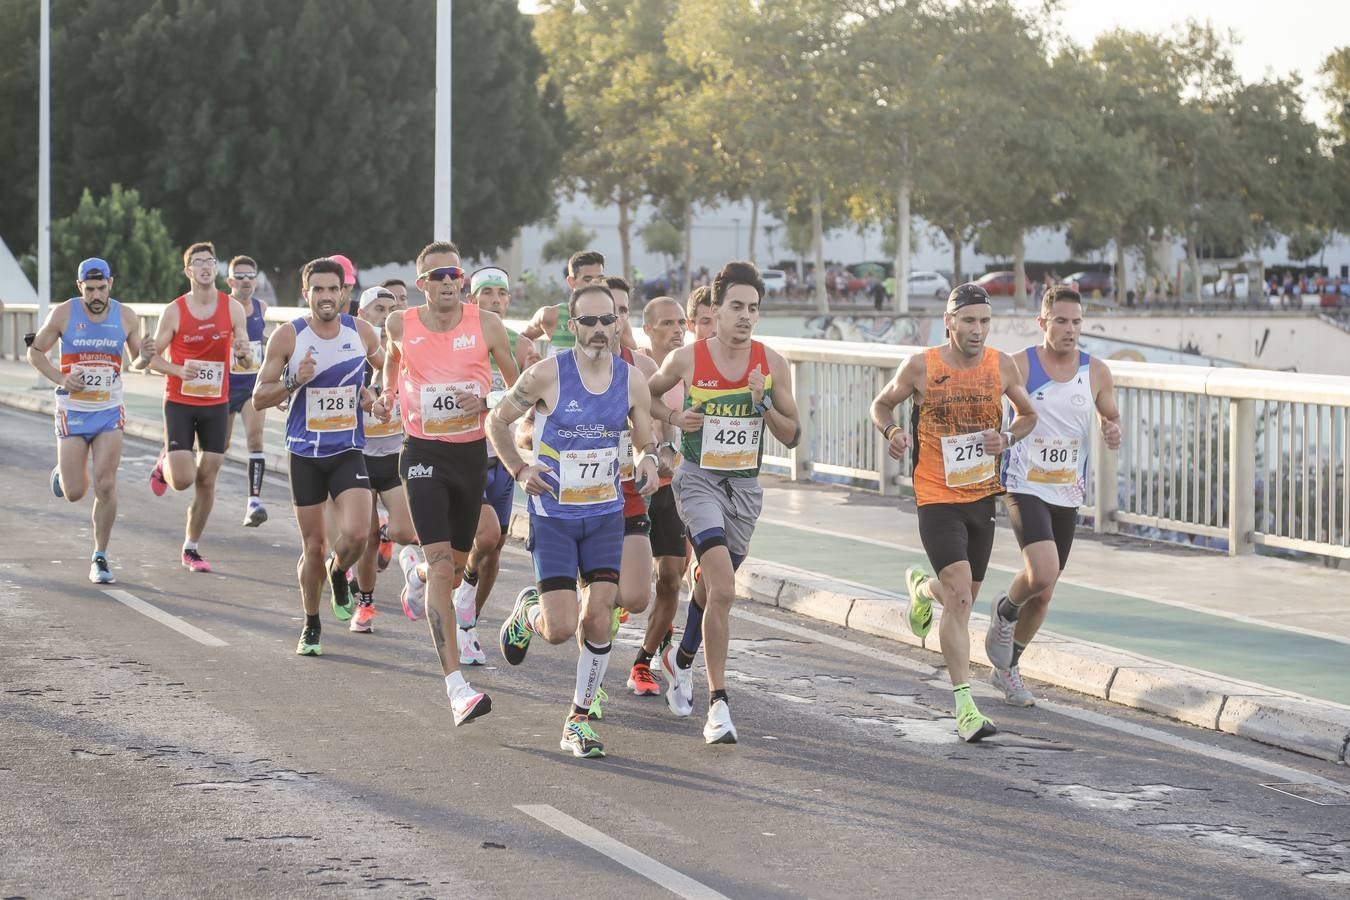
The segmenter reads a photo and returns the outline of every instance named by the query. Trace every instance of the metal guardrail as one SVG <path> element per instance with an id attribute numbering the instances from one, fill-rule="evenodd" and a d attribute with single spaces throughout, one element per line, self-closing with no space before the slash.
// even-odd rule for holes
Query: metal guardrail
<path id="1" fill-rule="evenodd" d="M 1170 532 L 1207 541 L 1234 554 L 1251 553 L 1258 547 L 1350 559 L 1350 492 L 1346 486 L 1346 458 L 1350 443 L 1350 378 L 1246 369 L 1214 368 L 1108 361 L 1116 384 L 1124 434 L 1120 453 L 1108 453 L 1097 434 L 1088 475 L 1088 504 L 1080 510 L 1098 532 Z M 791 451 L 766 434 L 765 464 L 794 480 L 845 483 L 893 496 L 912 486 L 910 460 L 892 461 L 867 416 L 871 400 L 904 360 L 925 348 L 769 336 L 763 339 L 791 362 L 796 400 L 802 412 L 803 440 Z M 36 329 L 35 306 L 7 307 L 0 330 L 0 352 L 21 359 L 23 332 Z M 150 330 L 164 307 L 158 304 L 132 304 Z M 271 308 L 267 319 L 286 322 L 302 312 L 295 308 Z M 899 421 L 908 423 L 909 402 L 898 409 Z"/>

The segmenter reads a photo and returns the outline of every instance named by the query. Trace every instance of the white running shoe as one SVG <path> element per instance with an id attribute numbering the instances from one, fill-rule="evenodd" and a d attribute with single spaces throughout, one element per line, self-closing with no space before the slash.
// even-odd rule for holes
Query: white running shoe
<path id="1" fill-rule="evenodd" d="M 461 584 L 456 588 L 453 599 L 458 623 L 461 629 L 473 627 L 477 620 L 476 601 L 477 584 L 471 584 L 466 580 L 461 580 Z"/>
<path id="2" fill-rule="evenodd" d="M 422 562 L 420 549 L 414 545 L 407 545 L 400 551 L 399 561 L 405 575 L 405 585 L 400 596 L 405 615 L 412 620 L 416 621 L 425 615 L 425 595 L 426 585 L 416 573 L 417 566 Z"/>
<path id="3" fill-rule="evenodd" d="M 991 685 L 1003 693 L 1005 704 L 1023 707 L 1031 707 L 1036 705 L 1036 699 L 1025 685 L 1016 666 L 1008 669 L 994 669 L 990 678 Z"/>
<path id="4" fill-rule="evenodd" d="M 1012 662 L 1015 622 L 1004 620 L 999 611 L 1001 601 L 1007 597 L 1007 593 L 1001 593 L 993 599 L 990 614 L 990 620 L 985 639 L 985 650 L 992 666 L 996 669 L 1008 669 Z"/>
<path id="5" fill-rule="evenodd" d="M 661 654 L 660 665 L 667 682 L 666 697 L 671 710 L 677 717 L 689 717 L 693 709 L 692 691 L 693 687 L 693 666 L 683 670 L 676 663 L 677 644 L 672 644 Z"/>
<path id="6" fill-rule="evenodd" d="M 705 743 L 710 744 L 732 744 L 737 743 L 737 733 L 731 718 L 727 701 L 719 699 L 710 706 L 704 729 Z"/>
<path id="7" fill-rule="evenodd" d="M 486 664 L 486 657 L 479 640 L 476 628 L 471 626 L 467 628 L 462 626 L 457 629 L 457 639 L 459 654 L 459 662 L 461 666 L 480 666 Z"/>
<path id="8" fill-rule="evenodd" d="M 464 682 L 452 692 L 447 686 L 447 693 L 451 702 L 455 725 L 458 726 L 488 713 L 491 708 L 490 697 L 485 693 L 476 691 L 466 682 Z"/>
<path id="9" fill-rule="evenodd" d="M 250 496 L 247 502 L 246 512 L 242 524 L 246 527 L 257 527 L 266 522 L 268 518 L 268 513 L 259 498 Z"/>

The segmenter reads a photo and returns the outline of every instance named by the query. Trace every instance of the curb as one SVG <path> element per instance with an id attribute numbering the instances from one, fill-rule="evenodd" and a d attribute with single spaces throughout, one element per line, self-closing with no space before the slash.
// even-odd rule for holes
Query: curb
<path id="1" fill-rule="evenodd" d="M 1031 678 L 1125 706 L 1136 708 L 1214 731 L 1227 733 L 1331 762 L 1350 765 L 1350 708 L 1179 666 L 1043 631 L 1021 659 L 1020 671 Z M 904 616 L 904 603 L 896 596 L 785 565 L 750 559 L 736 573 L 738 597 L 925 650 L 940 652 L 939 629 L 934 628 L 925 640 L 911 634 Z M 0 390 L 0 406 L 48 415 L 55 413 L 55 402 L 48 392 L 21 394 Z M 972 662 L 988 666 L 983 640 L 989 617 L 972 612 L 969 634 Z M 124 433 L 154 443 L 163 443 L 163 425 L 128 418 Z M 529 533 L 528 513 L 518 509 L 512 515 L 508 535 L 523 543 Z M 268 452 L 267 465 L 275 471 L 287 471 L 286 453 Z M 237 445 L 225 454 L 228 460 L 247 465 L 247 449 Z"/>

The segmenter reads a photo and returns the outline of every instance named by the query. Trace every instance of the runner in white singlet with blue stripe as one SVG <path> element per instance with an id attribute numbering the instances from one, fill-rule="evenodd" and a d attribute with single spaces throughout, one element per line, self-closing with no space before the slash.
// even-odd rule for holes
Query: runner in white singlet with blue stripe
<path id="1" fill-rule="evenodd" d="M 1036 700 L 1023 684 L 1018 667 L 1020 657 L 1044 621 L 1055 584 L 1069 557 L 1079 507 L 1084 501 L 1088 457 L 1098 423 L 1107 449 L 1114 451 L 1120 447 L 1121 431 L 1110 371 L 1105 363 L 1077 349 L 1083 318 L 1081 295 L 1065 285 L 1046 290 L 1037 322 L 1044 335 L 1043 342 L 1014 355 L 1013 359 L 1025 377 L 1036 416 L 1036 428 L 1007 452 L 1003 468 L 1005 500 L 1014 532 L 1023 553 L 1024 567 L 1014 578 L 1007 592 L 994 598 L 985 648 L 994 667 L 991 682 L 1011 705 L 1032 706 Z"/>

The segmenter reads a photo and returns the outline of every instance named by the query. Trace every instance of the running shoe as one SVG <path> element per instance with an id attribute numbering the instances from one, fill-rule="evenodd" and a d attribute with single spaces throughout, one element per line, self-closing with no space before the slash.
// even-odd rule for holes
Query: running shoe
<path id="1" fill-rule="evenodd" d="M 577 758 L 597 758 L 605 756 L 603 745 L 584 715 L 570 716 L 565 724 L 560 744 L 560 749 L 569 751 Z"/>
<path id="2" fill-rule="evenodd" d="M 325 568 L 332 594 L 331 599 L 332 610 L 336 618 L 340 621 L 347 621 L 351 619 L 353 614 L 353 597 L 344 571 L 338 568 L 336 556 L 334 551 L 330 551 L 325 560 Z"/>
<path id="3" fill-rule="evenodd" d="M 358 633 L 373 633 L 373 620 L 377 614 L 372 602 L 358 601 L 349 626 L 350 631 Z"/>
<path id="4" fill-rule="evenodd" d="M 676 661 L 678 645 L 671 645 L 660 656 L 661 668 L 667 682 L 666 697 L 671 710 L 677 717 L 688 717 L 693 711 L 692 689 L 693 681 L 693 665 L 686 669 L 679 668 Z"/>
<path id="5" fill-rule="evenodd" d="M 705 744 L 732 744 L 737 743 L 737 733 L 729 712 L 729 706 L 725 700 L 719 699 L 710 706 L 704 728 Z"/>
<path id="6" fill-rule="evenodd" d="M 321 656 L 323 652 L 320 641 L 320 628 L 306 625 L 303 629 L 296 650 L 296 655 L 309 656 Z"/>
<path id="7" fill-rule="evenodd" d="M 212 571 L 210 564 L 202 557 L 198 550 L 183 548 L 181 558 L 181 564 L 186 568 L 193 572 L 204 573 L 208 573 Z"/>
<path id="8" fill-rule="evenodd" d="M 466 682 L 462 682 L 458 688 L 452 692 L 447 687 L 447 693 L 449 697 L 454 717 L 454 724 L 458 726 L 488 713 L 491 709 L 491 699 L 486 693 L 476 691 Z"/>
<path id="9" fill-rule="evenodd" d="M 59 466 L 55 466 L 51 472 L 50 487 L 53 494 L 57 499 L 62 499 L 65 497 L 60 481 Z"/>
<path id="10" fill-rule="evenodd" d="M 388 514 L 381 513 L 379 519 L 379 542 L 377 554 L 377 565 L 378 571 L 384 571 L 390 563 L 393 555 L 393 543 L 390 539 L 388 531 Z"/>
<path id="11" fill-rule="evenodd" d="M 906 571 L 905 575 L 908 589 L 907 618 L 912 633 L 919 638 L 926 637 L 932 626 L 932 603 L 930 598 L 926 597 L 921 588 L 930 578 L 920 566 L 911 566 Z"/>
<path id="12" fill-rule="evenodd" d="M 458 623 L 461 628 L 468 628 L 473 626 L 477 620 L 476 599 L 477 584 L 471 584 L 467 579 L 462 579 L 453 596 L 453 601 Z"/>
<path id="13" fill-rule="evenodd" d="M 991 665 L 996 669 L 1008 669 L 1012 663 L 1015 622 L 1005 620 L 999 612 L 1001 601 L 1007 597 L 1007 593 L 1002 593 L 992 600 L 989 625 L 985 637 L 985 649 Z"/>
<path id="14" fill-rule="evenodd" d="M 106 556 L 101 553 L 95 553 L 91 559 L 91 565 L 89 573 L 89 579 L 92 583 L 101 584 L 110 584 L 115 583 L 115 579 Z"/>
<path id="15" fill-rule="evenodd" d="M 461 666 L 481 666 L 486 664 L 486 657 L 482 648 L 475 626 L 466 628 L 462 626 L 457 629 L 457 638 L 459 654 L 459 661 Z"/>
<path id="16" fill-rule="evenodd" d="M 1031 707 L 1036 705 L 1036 698 L 1026 687 L 1021 678 L 1018 667 L 1012 667 L 1008 669 L 994 669 L 990 678 L 991 685 L 1003 693 L 1005 704 L 1023 707 Z"/>
<path id="17" fill-rule="evenodd" d="M 151 472 L 149 479 L 149 485 L 150 489 L 155 496 L 162 496 L 167 492 L 169 485 L 164 477 L 163 468 L 165 461 L 165 453 L 162 451 L 157 462 Z"/>
<path id="18" fill-rule="evenodd" d="M 243 524 L 246 527 L 257 527 L 266 522 L 268 518 L 268 514 L 265 508 L 257 497 L 249 497 Z"/>
<path id="19" fill-rule="evenodd" d="M 645 663 L 635 663 L 632 668 L 626 685 L 637 696 L 654 696 L 661 694 L 661 686 L 651 671 L 649 664 Z"/>
<path id="20" fill-rule="evenodd" d="M 611 633 L 610 640 L 613 641 L 619 630 L 621 623 L 626 621 L 628 612 L 620 607 L 616 607 L 612 610 L 611 619 Z"/>
<path id="21" fill-rule="evenodd" d="M 602 687 L 597 688 L 592 704 L 588 707 L 587 718 L 591 720 L 601 720 L 603 716 L 602 704 L 609 699 L 609 696 Z"/>
<path id="22" fill-rule="evenodd" d="M 413 545 L 406 545 L 400 553 L 400 564 L 404 571 L 405 583 L 400 598 L 405 615 L 410 619 L 415 621 L 425 615 L 425 595 L 426 585 L 416 573 L 416 569 L 422 559 L 419 549 Z"/>
<path id="23" fill-rule="evenodd" d="M 667 632 L 659 642 L 656 654 L 658 657 L 664 652 L 666 648 L 670 647 L 674 641 L 675 631 L 673 624 L 668 627 Z"/>
<path id="24" fill-rule="evenodd" d="M 992 721 L 985 716 L 972 704 L 958 711 L 956 720 L 958 734 L 962 740 L 971 743 L 980 741 L 997 733 L 998 729 Z"/>
<path id="25" fill-rule="evenodd" d="M 499 641 L 503 657 L 510 665 L 518 665 L 524 660 L 533 634 L 526 628 L 526 614 L 531 607 L 537 606 L 540 602 L 536 589 L 531 586 L 525 588 L 518 594 L 511 615 L 504 621 L 499 633 Z"/>

